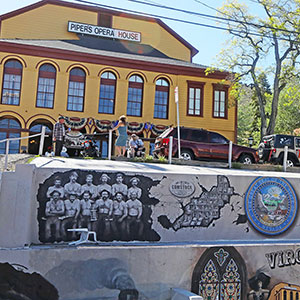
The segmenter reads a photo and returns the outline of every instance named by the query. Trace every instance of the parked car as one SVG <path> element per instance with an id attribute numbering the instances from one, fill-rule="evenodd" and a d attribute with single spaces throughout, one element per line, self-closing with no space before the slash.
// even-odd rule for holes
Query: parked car
<path id="1" fill-rule="evenodd" d="M 263 136 L 262 142 L 259 146 L 258 150 L 259 158 L 264 162 L 268 162 L 272 163 L 283 164 L 284 150 L 284 146 L 288 146 L 287 166 L 291 167 L 300 164 L 299 156 L 300 158 L 300 137 L 298 136 L 287 135 L 279 134 L 272 134 L 274 135 Z"/>
<path id="2" fill-rule="evenodd" d="M 198 159 L 205 160 L 228 161 L 229 145 L 229 140 L 220 134 L 215 132 L 200 129 L 181 127 L 180 130 L 181 155 L 183 159 L 189 160 Z M 178 156 L 178 144 L 177 127 L 171 127 L 165 131 L 156 139 L 154 152 L 156 156 L 162 155 L 167 157 L 169 150 L 169 142 L 171 135 L 173 138 L 173 145 L 172 156 Z M 232 160 L 247 164 L 257 163 L 259 159 L 257 151 L 251 148 L 233 144 L 232 151 Z"/>

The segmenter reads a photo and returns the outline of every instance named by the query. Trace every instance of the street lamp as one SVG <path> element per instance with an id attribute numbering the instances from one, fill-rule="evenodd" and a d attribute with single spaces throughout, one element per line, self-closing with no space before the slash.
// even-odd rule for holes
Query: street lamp
<path id="1" fill-rule="evenodd" d="M 250 148 L 254 145 L 253 144 L 254 140 L 252 136 L 250 136 L 249 138 L 248 136 L 248 141 Z"/>

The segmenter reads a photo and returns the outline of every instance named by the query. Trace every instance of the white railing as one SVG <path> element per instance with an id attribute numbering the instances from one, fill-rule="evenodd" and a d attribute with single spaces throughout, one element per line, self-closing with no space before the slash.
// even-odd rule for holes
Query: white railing
<path id="1" fill-rule="evenodd" d="M 232 166 L 232 146 L 233 144 L 231 140 L 229 143 L 228 159 L 228 167 L 231 168 Z"/>
<path id="2" fill-rule="evenodd" d="M 285 146 L 284 149 L 283 165 L 283 171 L 286 172 L 287 166 L 288 149 L 288 146 Z"/>
<path id="3" fill-rule="evenodd" d="M 27 139 L 34 137 L 41 136 L 39 148 L 39 155 L 41 155 L 43 154 L 44 140 L 47 135 L 45 135 L 46 127 L 42 125 L 42 129 L 41 133 L 40 133 L 25 137 L 11 138 L 0 140 L 0 143 L 5 142 L 6 142 L 5 162 L 4 169 L 5 170 L 7 170 L 8 163 L 9 145 L 10 141 L 18 140 Z"/>

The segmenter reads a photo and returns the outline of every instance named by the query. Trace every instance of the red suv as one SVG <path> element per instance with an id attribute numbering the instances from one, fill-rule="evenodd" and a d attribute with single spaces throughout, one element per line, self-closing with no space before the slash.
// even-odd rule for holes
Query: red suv
<path id="1" fill-rule="evenodd" d="M 198 159 L 205 160 L 228 161 L 229 144 L 229 140 L 220 134 L 202 129 L 181 127 L 180 130 L 181 156 L 187 160 Z M 173 149 L 172 156 L 178 156 L 178 147 L 177 128 L 171 127 L 165 131 L 156 139 L 154 152 L 156 156 L 162 155 L 168 157 L 169 141 L 169 137 L 173 136 Z M 259 159 L 257 151 L 251 148 L 233 144 L 232 149 L 232 160 L 247 164 L 257 163 Z"/>

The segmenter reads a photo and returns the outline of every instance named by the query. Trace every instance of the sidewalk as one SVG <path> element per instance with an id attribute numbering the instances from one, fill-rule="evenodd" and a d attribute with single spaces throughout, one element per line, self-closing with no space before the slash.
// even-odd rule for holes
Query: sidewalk
<path id="1" fill-rule="evenodd" d="M 15 170 L 15 166 L 18 162 L 18 164 L 25 163 L 32 157 L 36 156 L 35 155 L 29 154 L 9 154 L 8 157 L 8 166 L 7 170 L 9 171 L 13 171 Z M 5 164 L 5 156 L 4 154 L 0 154 L 0 172 L 6 171 L 4 170 Z M 1 175 L 0 173 L 0 177 L 1 179 Z"/>

